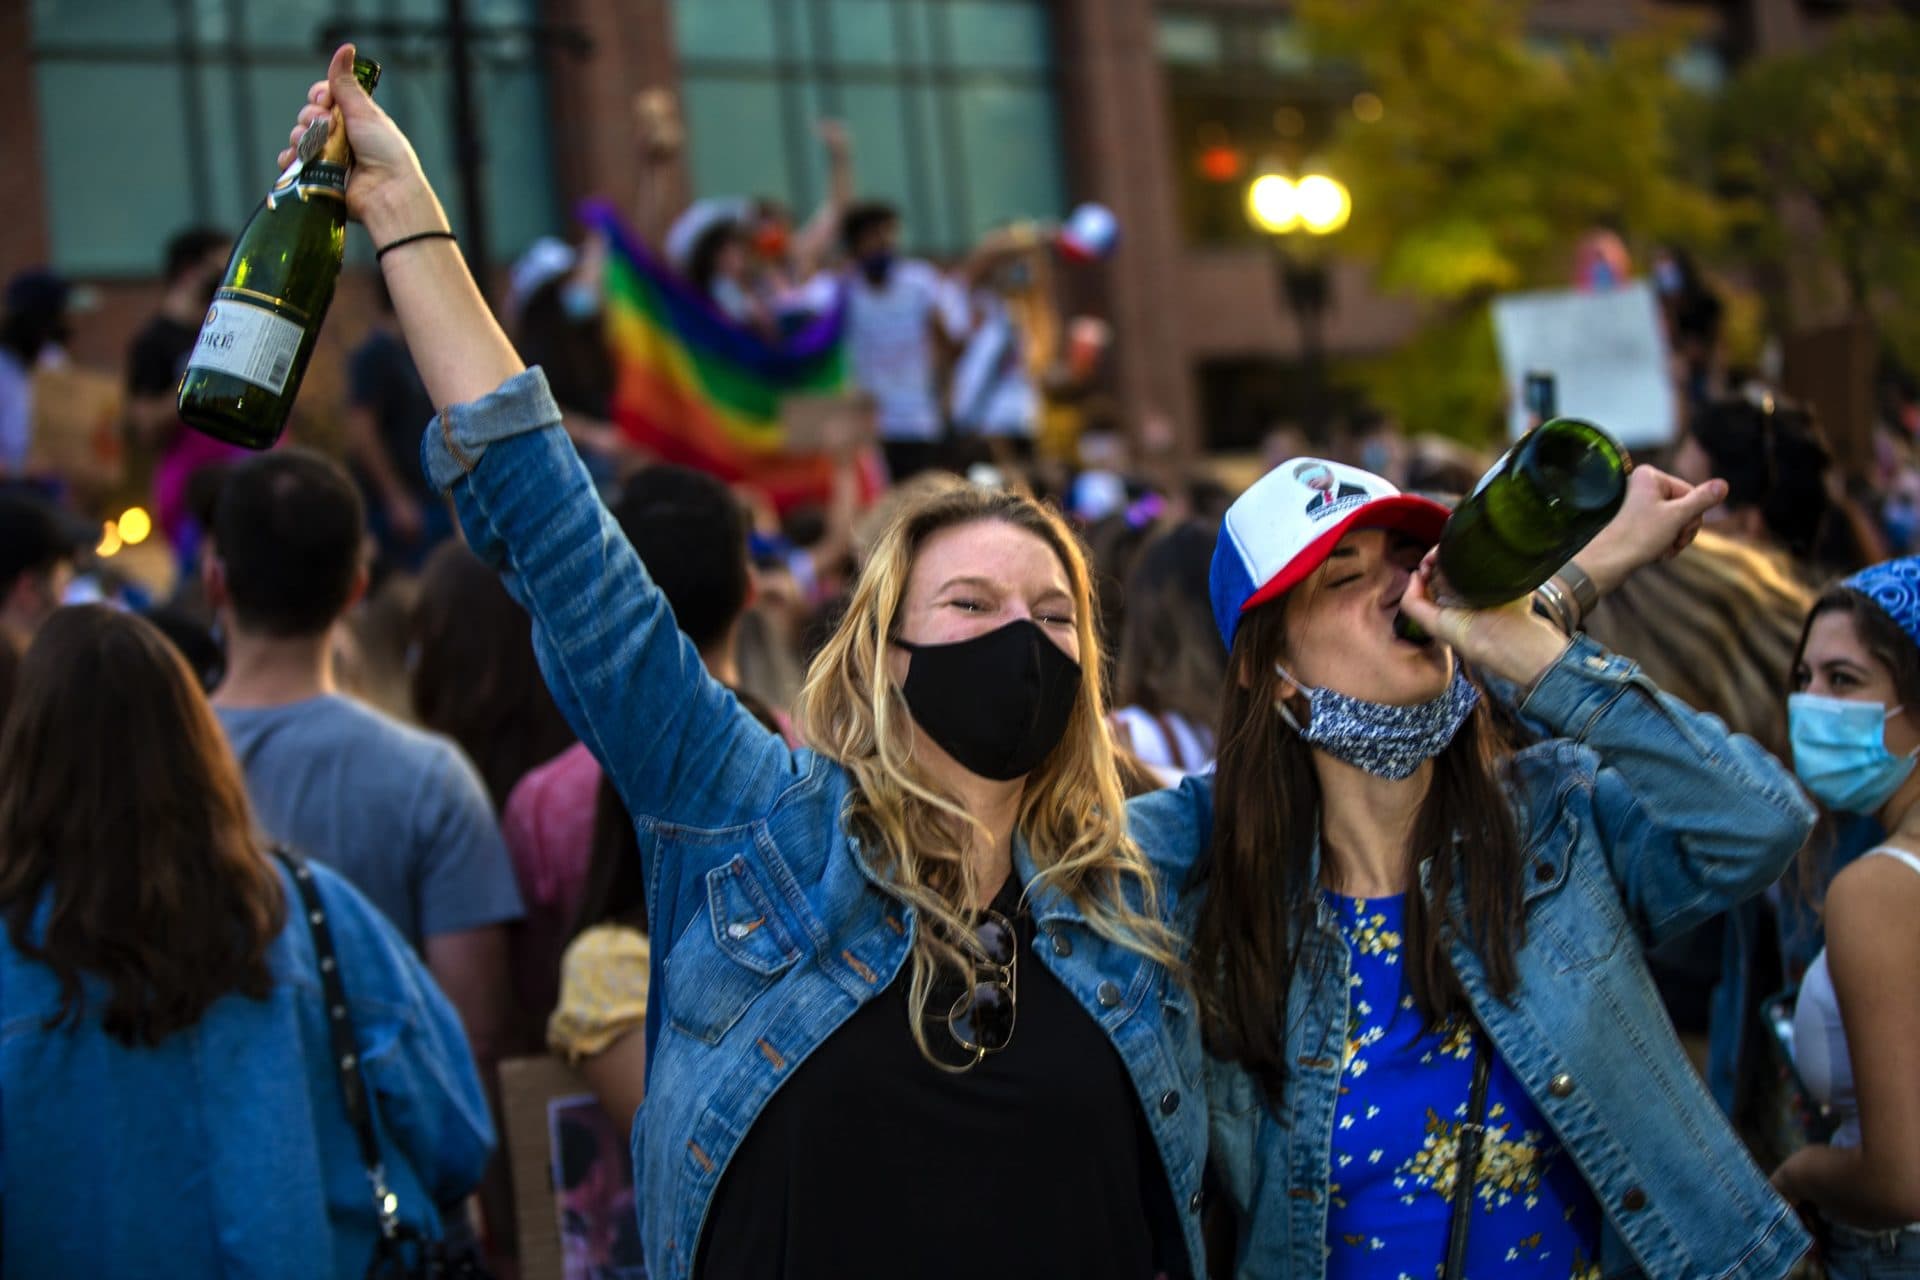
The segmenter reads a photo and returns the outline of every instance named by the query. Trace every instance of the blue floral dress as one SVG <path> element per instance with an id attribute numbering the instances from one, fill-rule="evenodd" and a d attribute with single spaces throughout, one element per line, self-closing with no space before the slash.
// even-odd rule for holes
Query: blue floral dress
<path id="1" fill-rule="evenodd" d="M 1470 1018 L 1456 1017 L 1439 1031 L 1429 1030 L 1413 1002 L 1404 957 L 1404 898 L 1357 899 L 1328 893 L 1351 954 L 1348 1032 L 1333 1134 L 1326 1274 L 1329 1280 L 1433 1280 L 1444 1263 L 1456 1166 L 1456 1139 L 1467 1114 L 1475 1039 Z M 1507 1064 L 1496 1059 L 1489 1077 L 1486 1132 L 1476 1178 L 1466 1271 L 1473 1280 L 1507 1277 L 1599 1280 L 1599 1217 L 1596 1199 Z"/>

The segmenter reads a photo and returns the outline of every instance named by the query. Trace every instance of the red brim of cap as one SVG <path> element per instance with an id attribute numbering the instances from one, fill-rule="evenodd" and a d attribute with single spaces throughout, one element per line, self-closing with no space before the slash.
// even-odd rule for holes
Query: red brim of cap
<path id="1" fill-rule="evenodd" d="M 1407 533 L 1430 545 L 1437 543 L 1451 513 L 1448 508 L 1429 499 L 1403 494 L 1375 499 L 1359 507 L 1323 531 L 1241 605 L 1241 613 L 1277 598 L 1301 582 L 1325 562 L 1342 538 L 1356 529 L 1386 529 Z"/>

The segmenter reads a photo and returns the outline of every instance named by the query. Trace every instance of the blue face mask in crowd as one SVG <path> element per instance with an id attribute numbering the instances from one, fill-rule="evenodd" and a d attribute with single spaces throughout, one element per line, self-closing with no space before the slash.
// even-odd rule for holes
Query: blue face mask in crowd
<path id="1" fill-rule="evenodd" d="M 600 309 L 600 298 L 598 289 L 591 285 L 569 283 L 562 286 L 559 297 L 562 309 L 569 320 L 583 321 L 597 314 Z"/>
<path id="2" fill-rule="evenodd" d="M 1370 702 L 1324 688 L 1308 688 L 1276 663 L 1276 671 L 1302 691 L 1309 701 L 1309 721 L 1303 728 L 1282 701 L 1275 704 L 1280 715 L 1309 743 L 1337 759 L 1378 777 L 1394 780 L 1410 777 L 1423 762 L 1443 752 L 1477 705 L 1480 693 L 1458 668 L 1447 690 L 1429 702 L 1404 707 Z"/>
<path id="3" fill-rule="evenodd" d="M 1914 755 L 1894 756 L 1885 747 L 1885 724 L 1900 708 L 1797 692 L 1789 697 L 1789 726 L 1795 772 L 1815 798 L 1834 811 L 1865 814 L 1876 813 L 1910 776 L 1917 765 Z"/>

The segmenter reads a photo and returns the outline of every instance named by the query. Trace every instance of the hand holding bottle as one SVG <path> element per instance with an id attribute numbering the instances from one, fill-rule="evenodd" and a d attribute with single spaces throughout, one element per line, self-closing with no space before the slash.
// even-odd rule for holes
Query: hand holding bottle
<path id="1" fill-rule="evenodd" d="M 349 44 L 337 49 L 329 65 L 327 79 L 314 83 L 278 162 L 283 166 L 292 160 L 299 137 L 313 121 L 332 115 L 335 129 L 343 129 L 355 156 L 346 193 L 349 216 L 365 225 L 377 248 L 421 231 L 445 230 L 449 224 L 426 178 L 412 146 L 396 124 L 353 77 L 354 47 Z"/>
<path id="2" fill-rule="evenodd" d="M 1400 602 L 1400 612 L 1423 631 L 1447 644 L 1462 659 L 1489 673 L 1528 688 L 1567 648 L 1570 640 L 1563 632 L 1534 612 L 1530 597 L 1493 607 L 1477 609 L 1455 604 L 1440 605 L 1435 597 L 1444 596 L 1444 579 L 1439 579 L 1439 554 L 1437 548 L 1429 551 L 1410 580 Z"/>
<path id="3" fill-rule="evenodd" d="M 1626 495 L 1619 513 L 1574 558 L 1574 563 L 1587 573 L 1602 596 L 1619 586 L 1631 573 L 1644 565 L 1676 555 L 1691 544 L 1700 531 L 1705 514 L 1727 497 L 1727 482 L 1715 479 L 1696 486 L 1655 468 L 1641 464 L 1629 475 Z"/>

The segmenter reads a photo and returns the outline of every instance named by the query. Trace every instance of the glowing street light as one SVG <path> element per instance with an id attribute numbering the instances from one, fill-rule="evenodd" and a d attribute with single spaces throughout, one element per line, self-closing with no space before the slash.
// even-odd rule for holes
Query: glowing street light
<path id="1" fill-rule="evenodd" d="M 1320 249 L 1297 251 L 1299 232 L 1315 241 L 1340 231 L 1349 221 L 1353 202 L 1346 186 L 1325 173 L 1310 173 L 1297 179 L 1269 172 L 1252 181 L 1246 196 L 1247 215 L 1253 228 L 1267 235 L 1274 249 L 1277 281 L 1281 298 L 1291 312 L 1300 335 L 1301 354 L 1305 368 L 1310 433 L 1320 427 L 1325 412 L 1325 377 L 1322 326 L 1330 298 L 1331 278 Z"/>
<path id="2" fill-rule="evenodd" d="M 1350 193 L 1338 180 L 1323 174 L 1309 174 L 1295 185 L 1296 202 L 1301 222 L 1310 234 L 1324 235 L 1336 232 L 1345 226 L 1350 216 L 1352 207 Z"/>
<path id="3" fill-rule="evenodd" d="M 1298 187 L 1289 177 L 1277 174 L 1265 174 L 1256 179 L 1249 187 L 1247 202 L 1249 218 L 1257 229 L 1268 234 L 1284 234 L 1295 230 L 1302 222 Z"/>

